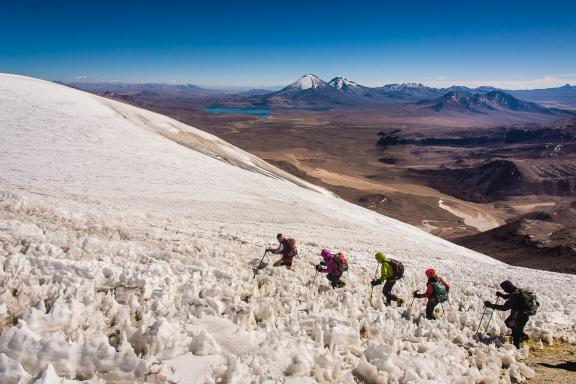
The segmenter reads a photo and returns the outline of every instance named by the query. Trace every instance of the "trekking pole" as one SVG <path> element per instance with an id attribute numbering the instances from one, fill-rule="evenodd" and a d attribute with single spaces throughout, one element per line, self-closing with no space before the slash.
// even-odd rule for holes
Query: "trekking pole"
<path id="1" fill-rule="evenodd" d="M 442 315 L 445 316 L 445 311 L 444 310 L 443 303 L 439 303 L 441 304 L 442 311 Z"/>
<path id="2" fill-rule="evenodd" d="M 486 311 L 486 306 L 484 306 L 484 308 L 482 316 L 477 329 L 476 333 L 475 334 L 475 338 L 478 334 L 484 317 L 485 317 Z M 486 331 L 488 330 L 489 324 L 491 320 L 493 314 L 495 310 L 493 310 L 489 320 L 486 327 Z M 499 300 L 499 296 L 496 301 L 496 305 L 497 304 Z"/>
<path id="3" fill-rule="evenodd" d="M 371 288 L 371 292 L 369 302 L 370 304 L 372 299 L 373 293 L 374 285 L 372 285 Z M 376 278 L 378 272 L 378 268 L 379 266 L 377 263 L 376 268 L 376 269 L 374 277 Z"/>
<path id="4" fill-rule="evenodd" d="M 414 297 L 410 305 L 409 310 L 410 312 L 411 310 L 411 309 L 416 299 L 416 297 Z"/>
<path id="5" fill-rule="evenodd" d="M 488 330 L 488 328 L 492 318 L 495 311 L 495 309 L 493 309 L 487 324 L 486 327 L 486 333 Z M 497 305 L 499 301 L 500 297 L 498 297 L 495 304 Z"/>
<path id="6" fill-rule="evenodd" d="M 483 313 L 476 332 L 475 334 L 475 338 L 478 335 L 479 331 L 480 328 L 484 317 L 486 312 L 486 306 L 484 306 L 483 309 Z"/>
<path id="7" fill-rule="evenodd" d="M 313 287 L 317 276 L 319 272 L 320 271 L 316 270 L 316 274 L 314 276 L 312 285 Z"/>
<path id="8" fill-rule="evenodd" d="M 264 254 L 258 266 L 254 271 L 253 280 L 255 277 L 257 272 L 261 267 L 263 261 L 268 251 L 269 250 L 265 250 Z"/>

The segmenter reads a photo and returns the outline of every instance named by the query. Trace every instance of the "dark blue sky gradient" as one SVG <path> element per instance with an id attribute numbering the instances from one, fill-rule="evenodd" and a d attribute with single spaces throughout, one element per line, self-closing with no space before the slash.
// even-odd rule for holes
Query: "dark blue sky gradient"
<path id="1" fill-rule="evenodd" d="M 148 81 L 188 83 L 217 86 L 249 85 L 254 86 L 285 84 L 304 73 L 316 73 L 326 79 L 340 74 L 369 85 L 413 81 L 436 85 L 458 83 L 501 83 L 515 88 L 576 81 L 576 2 L 510 2 L 506 1 L 458 2 L 435 1 L 417 2 L 351 1 L 347 2 L 301 1 L 269 1 L 208 1 L 204 2 L 144 1 L 135 2 L 21 1 L 3 4 L 0 19 L 0 71 L 34 76 L 52 80 L 119 81 L 137 82 Z"/>

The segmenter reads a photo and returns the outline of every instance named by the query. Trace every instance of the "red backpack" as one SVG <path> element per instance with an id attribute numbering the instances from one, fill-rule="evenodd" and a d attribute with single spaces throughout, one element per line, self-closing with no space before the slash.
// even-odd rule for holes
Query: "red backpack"
<path id="1" fill-rule="evenodd" d="M 334 260 L 337 266 L 338 272 L 343 273 L 348 270 L 348 263 L 346 258 L 343 252 L 338 252 L 338 253 L 334 255 Z"/>
<path id="2" fill-rule="evenodd" d="M 297 254 L 297 249 L 295 240 L 292 238 L 288 238 L 284 240 L 282 254 L 287 257 L 295 257 Z"/>

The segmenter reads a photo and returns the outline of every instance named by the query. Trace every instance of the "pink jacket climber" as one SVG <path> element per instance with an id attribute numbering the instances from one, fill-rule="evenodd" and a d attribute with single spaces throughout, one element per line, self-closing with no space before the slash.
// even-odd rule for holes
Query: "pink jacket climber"
<path id="1" fill-rule="evenodd" d="M 327 273 L 331 274 L 335 276 L 341 276 L 342 274 L 339 270 L 336 262 L 334 257 L 335 257 L 328 249 L 324 248 L 321 252 L 321 255 L 325 264 L 325 268 L 319 271 L 319 272 L 323 273 Z"/>

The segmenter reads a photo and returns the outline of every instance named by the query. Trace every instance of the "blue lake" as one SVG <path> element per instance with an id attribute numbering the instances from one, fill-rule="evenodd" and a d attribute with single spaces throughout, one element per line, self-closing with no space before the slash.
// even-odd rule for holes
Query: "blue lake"
<path id="1" fill-rule="evenodd" d="M 205 107 L 205 111 L 216 114 L 245 114 L 254 115 L 260 117 L 266 117 L 271 114 L 271 110 L 267 108 L 235 108 L 213 107 Z"/>

